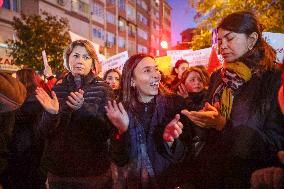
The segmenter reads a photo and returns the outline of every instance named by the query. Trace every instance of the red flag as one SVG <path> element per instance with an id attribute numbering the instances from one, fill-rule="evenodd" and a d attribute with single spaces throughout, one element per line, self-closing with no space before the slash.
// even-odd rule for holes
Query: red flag
<path id="1" fill-rule="evenodd" d="M 0 0 L 0 9 L 3 5 L 3 0 Z"/>
<path id="2" fill-rule="evenodd" d="M 213 46 L 211 52 L 210 56 L 207 70 L 208 70 L 209 75 L 211 75 L 211 73 L 215 71 L 217 68 L 221 67 L 221 64 L 218 58 L 216 50 Z"/>

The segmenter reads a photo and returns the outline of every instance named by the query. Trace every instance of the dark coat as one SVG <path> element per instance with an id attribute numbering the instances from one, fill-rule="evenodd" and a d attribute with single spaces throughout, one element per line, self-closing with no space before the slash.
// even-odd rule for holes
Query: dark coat
<path id="1" fill-rule="evenodd" d="M 28 97 L 23 104 L 20 109 L 16 111 L 16 115 L 15 124 L 10 145 L 9 170 L 9 174 L 11 178 L 12 184 L 12 188 L 23 188 L 21 187 L 30 188 L 45 188 L 46 174 L 40 170 L 40 164 L 43 151 L 44 147 L 44 142 L 43 137 L 41 137 L 37 128 L 39 122 L 43 111 L 42 107 L 33 94 Z"/>
<path id="2" fill-rule="evenodd" d="M 268 166 L 276 166 L 276 152 L 284 148 L 284 116 L 281 115 L 279 106 L 277 102 L 277 92 L 281 83 L 280 71 L 276 70 L 267 71 L 258 76 L 254 74 L 251 79 L 235 92 L 231 115 L 231 119 L 227 122 L 223 131 L 219 132 L 215 130 L 209 130 L 209 134 L 207 138 L 207 143 L 204 149 L 201 153 L 195 165 L 194 169 L 200 172 L 194 174 L 197 181 L 196 188 L 249 188 L 249 183 L 251 174 L 254 170 Z M 220 71 L 219 70 L 212 74 L 209 89 L 209 99 L 211 99 L 216 89 L 222 81 Z"/>
<path id="3" fill-rule="evenodd" d="M 177 96 L 165 96 L 159 95 L 155 98 L 155 102 L 153 114 L 146 132 L 146 126 L 141 124 L 134 111 L 132 110 L 127 111 L 129 116 L 130 121 L 128 131 L 122 135 L 121 139 L 117 140 L 113 139 L 111 144 L 112 156 L 113 161 L 119 166 L 125 166 L 127 176 L 127 180 L 126 184 L 128 188 L 142 188 L 142 181 L 140 180 L 142 167 L 139 164 L 139 160 L 141 160 L 143 151 L 142 146 L 144 146 L 148 155 L 150 163 L 148 162 L 152 168 L 155 176 L 153 178 L 149 172 L 150 178 L 150 183 L 152 180 L 152 185 L 146 188 L 156 188 L 153 181 L 155 179 L 160 188 L 165 188 L 170 187 L 170 182 L 175 179 L 176 175 L 172 172 L 170 172 L 172 166 L 183 159 L 187 151 L 187 146 L 186 141 L 190 139 L 189 132 L 184 131 L 181 137 L 183 139 L 176 139 L 171 149 L 163 140 L 163 136 L 162 136 L 165 126 L 174 118 L 175 114 L 179 113 L 185 106 L 183 99 Z M 188 125 L 184 121 L 184 130 L 189 130 Z"/>
<path id="4" fill-rule="evenodd" d="M 94 77 L 91 73 L 83 78 L 82 79 L 82 90 L 84 90 L 84 102 L 82 107 L 75 111 L 72 110 L 67 106 L 66 101 L 68 96 L 72 91 L 76 91 L 75 86 L 74 77 L 69 73 L 63 80 L 62 84 L 55 85 L 53 89 L 57 95 L 60 105 L 60 109 L 59 114 L 55 115 L 44 112 L 40 125 L 41 131 L 46 137 L 47 142 L 44 161 L 48 168 L 48 171 L 57 176 L 74 177 L 98 176 L 104 173 L 108 170 L 110 163 L 108 156 L 107 140 L 111 130 L 111 126 L 107 120 L 104 106 L 108 103 L 106 102 L 114 97 L 111 88 L 103 81 Z"/>

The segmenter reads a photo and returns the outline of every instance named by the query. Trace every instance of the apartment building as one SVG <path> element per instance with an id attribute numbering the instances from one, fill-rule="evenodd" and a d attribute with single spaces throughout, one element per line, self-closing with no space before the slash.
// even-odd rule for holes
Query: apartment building
<path id="1" fill-rule="evenodd" d="M 130 55 L 137 53 L 148 53 L 154 56 L 158 56 L 161 50 L 160 43 L 163 39 L 170 43 L 171 37 L 171 8 L 165 0 L 4 0 L 0 13 L 0 57 L 5 56 L 1 49 L 5 48 L 5 40 L 13 38 L 14 32 L 11 23 L 14 16 L 19 16 L 20 12 L 27 14 L 41 14 L 44 10 L 53 15 L 69 19 L 70 31 L 80 36 L 90 40 L 99 45 L 99 52 L 108 57 L 127 50 Z"/>

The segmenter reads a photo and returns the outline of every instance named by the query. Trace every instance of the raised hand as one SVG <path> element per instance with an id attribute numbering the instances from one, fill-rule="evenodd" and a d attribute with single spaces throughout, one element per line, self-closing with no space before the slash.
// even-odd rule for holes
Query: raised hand
<path id="1" fill-rule="evenodd" d="M 283 183 L 282 185 L 281 180 L 283 180 L 284 176 L 284 171 L 282 168 L 274 167 L 268 167 L 270 168 L 265 168 L 254 171 L 251 177 L 251 187 L 252 189 L 265 188 L 273 188 L 278 189 L 283 188 Z"/>
<path id="2" fill-rule="evenodd" d="M 84 91 L 81 89 L 79 89 L 79 92 L 71 92 L 69 96 L 68 97 L 68 101 L 67 99 L 66 103 L 71 109 L 76 110 L 80 109 L 82 106 L 84 102 L 84 96 L 83 98 Z"/>
<path id="3" fill-rule="evenodd" d="M 191 121 L 197 125 L 197 126 L 205 128 L 213 128 L 220 131 L 224 129 L 226 122 L 226 118 L 221 115 L 220 114 L 218 110 L 219 106 L 220 105 L 216 104 L 213 106 L 208 103 L 206 103 L 203 109 L 199 111 L 189 111 L 185 109 L 181 111 L 181 113 L 188 117 Z"/>
<path id="4" fill-rule="evenodd" d="M 59 110 L 59 103 L 56 95 L 54 91 L 51 92 L 52 98 L 41 88 L 39 86 L 36 90 L 36 97 L 37 99 L 46 111 L 52 114 L 58 114 Z"/>
<path id="5" fill-rule="evenodd" d="M 177 94 L 183 97 L 183 98 L 187 98 L 188 96 L 188 92 L 184 84 L 182 82 L 178 87 L 178 89 Z"/>
<path id="6" fill-rule="evenodd" d="M 119 131 L 120 135 L 121 134 L 127 131 L 129 123 L 129 119 L 128 115 L 123 106 L 121 102 L 117 104 L 116 100 L 115 102 L 114 100 L 113 103 L 110 101 L 108 101 L 108 105 L 106 106 L 105 107 L 107 114 L 106 114 L 109 119 L 112 123 Z"/>
<path id="7" fill-rule="evenodd" d="M 169 123 L 167 125 L 165 128 L 163 135 L 163 137 L 164 141 L 169 142 L 173 142 L 174 140 L 175 139 L 179 137 L 179 136 L 182 132 L 183 124 L 179 121 L 180 119 L 180 115 L 178 114 L 176 114 L 174 119 Z"/>

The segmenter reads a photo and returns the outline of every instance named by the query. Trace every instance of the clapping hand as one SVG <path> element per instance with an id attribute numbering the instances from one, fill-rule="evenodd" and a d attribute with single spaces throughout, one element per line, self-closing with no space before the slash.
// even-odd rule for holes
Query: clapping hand
<path id="1" fill-rule="evenodd" d="M 115 102 L 114 100 L 113 103 L 110 101 L 108 101 L 108 105 L 106 106 L 105 107 L 107 113 L 106 114 L 109 119 L 112 123 L 119 131 L 120 135 L 121 134 L 127 131 L 129 123 L 129 117 L 123 106 L 121 102 L 117 104 L 116 100 Z"/>
<path id="2" fill-rule="evenodd" d="M 70 96 L 69 94 L 68 99 L 66 102 L 66 103 L 71 109 L 76 110 L 80 109 L 82 106 L 84 102 L 84 96 L 83 98 L 84 91 L 81 89 L 80 88 L 78 92 L 70 92 Z"/>
<path id="3" fill-rule="evenodd" d="M 220 114 L 219 110 L 218 112 L 220 106 L 219 103 L 217 103 L 213 106 L 208 103 L 206 103 L 203 109 L 199 111 L 189 111 L 185 109 L 184 110 L 183 109 L 181 113 L 188 117 L 191 121 L 197 125 L 197 126 L 205 128 L 213 128 L 220 131 L 224 129 L 226 122 L 226 118 Z"/>
<path id="4" fill-rule="evenodd" d="M 179 137 L 179 136 L 182 132 L 183 124 L 179 121 L 180 119 L 180 115 L 178 114 L 177 113 L 175 117 L 170 123 L 169 122 L 165 128 L 163 135 L 163 137 L 164 141 L 169 142 L 173 142 L 174 140 L 175 139 Z"/>
<path id="5" fill-rule="evenodd" d="M 188 92 L 184 84 L 182 82 L 178 87 L 178 89 L 177 94 L 183 97 L 183 98 L 187 98 L 188 96 Z"/>
<path id="6" fill-rule="evenodd" d="M 52 114 L 58 114 L 59 110 L 59 103 L 56 95 L 54 91 L 51 92 L 52 98 L 41 88 L 39 86 L 36 90 L 36 97 L 37 99 L 46 111 Z"/>
<path id="7" fill-rule="evenodd" d="M 283 179 L 284 175 L 284 171 L 282 168 L 276 167 L 267 167 L 269 168 L 265 168 L 254 171 L 251 177 L 251 183 L 252 189 L 265 188 L 272 188 L 279 189 L 283 187 L 281 180 Z"/>

